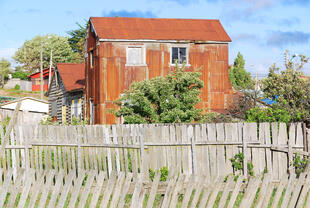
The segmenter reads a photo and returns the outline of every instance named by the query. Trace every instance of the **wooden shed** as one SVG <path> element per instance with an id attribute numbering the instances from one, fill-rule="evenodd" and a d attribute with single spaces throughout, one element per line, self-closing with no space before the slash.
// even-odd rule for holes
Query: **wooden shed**
<path id="1" fill-rule="evenodd" d="M 84 119 L 84 112 L 83 108 L 84 98 L 85 72 L 85 64 L 60 63 L 56 63 L 55 71 L 52 77 L 51 85 L 47 92 L 49 107 L 49 115 L 56 121 L 60 123 L 71 123 L 73 117 Z"/>
<path id="2" fill-rule="evenodd" d="M 89 19 L 88 32 L 85 41 L 86 54 L 85 77 L 86 113 L 92 123 L 100 124 L 105 123 L 110 124 L 119 122 L 110 111 L 116 107 L 113 103 L 129 86 L 132 82 L 146 79 L 150 79 L 157 76 L 164 76 L 173 70 L 175 66 L 175 60 L 186 63 L 186 70 L 192 70 L 198 68 L 202 68 L 202 74 L 201 78 L 205 84 L 201 94 L 202 101 L 198 107 L 207 110 L 219 111 L 221 112 L 228 108 L 233 92 L 229 79 L 228 66 L 228 44 L 231 40 L 218 20 L 194 19 L 175 19 L 141 18 L 101 17 L 93 17 Z"/>

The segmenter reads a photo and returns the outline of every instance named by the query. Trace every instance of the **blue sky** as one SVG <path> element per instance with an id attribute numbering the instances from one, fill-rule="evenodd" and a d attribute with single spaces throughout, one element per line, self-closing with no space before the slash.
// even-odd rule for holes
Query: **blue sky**
<path id="1" fill-rule="evenodd" d="M 66 35 L 66 31 L 77 29 L 76 22 L 82 23 L 84 20 L 88 20 L 90 16 L 118 16 L 141 17 L 178 18 L 219 19 L 228 33 L 232 40 L 229 47 L 229 57 L 231 65 L 239 50 L 244 55 L 247 70 L 254 74 L 263 75 L 268 73 L 269 66 L 273 63 L 283 66 L 285 49 L 289 49 L 291 54 L 303 54 L 310 57 L 310 0 L 129 0 L 125 1 L 117 0 L 90 0 L 86 1 L 74 0 L 55 0 L 51 1 L 33 0 L 0 0 L 0 58 L 10 58 L 18 48 L 22 46 L 23 42 L 32 38 L 37 35 L 43 35 L 49 33 L 53 33 L 59 35 Z M 306 64 L 304 72 L 310 76 L 310 64 Z"/>

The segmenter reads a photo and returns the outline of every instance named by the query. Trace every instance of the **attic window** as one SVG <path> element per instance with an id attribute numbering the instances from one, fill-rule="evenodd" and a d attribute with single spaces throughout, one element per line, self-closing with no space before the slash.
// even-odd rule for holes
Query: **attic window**
<path id="1" fill-rule="evenodd" d="M 185 61 L 185 64 L 188 64 L 188 57 L 187 48 L 185 47 L 172 47 L 171 50 L 171 64 L 175 64 L 176 60 L 179 64 L 183 64 Z"/>
<path id="2" fill-rule="evenodd" d="M 128 46 L 126 52 L 126 66 L 141 66 L 145 65 L 145 48 L 141 46 Z"/>

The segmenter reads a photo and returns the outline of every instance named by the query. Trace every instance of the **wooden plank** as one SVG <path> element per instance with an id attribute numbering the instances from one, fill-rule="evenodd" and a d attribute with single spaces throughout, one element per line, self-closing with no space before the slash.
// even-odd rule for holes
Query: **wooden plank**
<path id="1" fill-rule="evenodd" d="M 128 174 L 127 172 L 127 174 L 124 185 L 122 191 L 122 193 L 121 193 L 118 205 L 119 208 L 123 208 L 125 203 L 125 198 L 128 192 L 131 182 L 133 175 L 133 174 L 129 172 Z"/>
<path id="2" fill-rule="evenodd" d="M 176 183 L 177 178 L 176 176 L 172 178 L 171 178 L 168 183 L 168 185 L 165 192 L 163 201 L 161 207 L 164 208 L 168 208 L 169 204 L 170 204 L 171 194 L 172 194 L 175 183 Z"/>
<path id="3" fill-rule="evenodd" d="M 269 183 L 266 191 L 264 194 L 265 195 L 264 198 L 263 202 L 261 207 L 268 207 L 270 201 L 272 196 L 273 191 L 275 187 L 275 185 L 271 183 Z"/>
<path id="4" fill-rule="evenodd" d="M 288 170 L 290 175 L 294 173 L 293 158 L 293 148 L 292 148 L 295 144 L 295 124 L 293 123 L 291 123 L 289 127 L 289 133 L 288 150 L 288 161 L 289 159 L 288 166 Z"/>
<path id="5" fill-rule="evenodd" d="M 200 161 L 202 164 L 202 171 L 201 175 L 205 175 L 206 176 L 206 180 L 209 180 L 209 182 L 211 177 L 210 174 L 210 165 L 209 158 L 210 160 L 209 151 L 209 147 L 206 145 L 205 145 L 201 147 L 201 151 L 202 151 L 201 155 L 203 159 Z M 201 127 L 201 141 L 204 142 L 208 141 L 207 128 L 206 124 L 202 124 Z"/>
<path id="6" fill-rule="evenodd" d="M 260 193 L 257 199 L 257 202 L 255 206 L 258 207 L 264 207 L 261 205 L 263 205 L 265 198 L 268 187 L 268 186 L 270 183 L 271 178 L 271 174 L 269 173 L 264 175 L 264 179 L 260 189 Z"/>
<path id="7" fill-rule="evenodd" d="M 252 177 L 249 182 L 244 195 L 242 201 L 240 205 L 241 208 L 246 208 L 251 207 L 252 204 L 256 193 L 260 182 L 260 177 Z"/>
<path id="8" fill-rule="evenodd" d="M 88 175 L 86 183 L 83 189 L 81 190 L 80 195 L 80 200 L 78 206 L 81 207 L 85 207 L 86 202 L 89 195 L 91 191 L 91 186 L 93 185 L 94 179 L 96 173 L 95 170 L 91 170 Z"/>
<path id="9" fill-rule="evenodd" d="M 2 186 L 0 186 L 0 207 L 3 207 L 4 205 L 4 204 L 8 190 L 11 183 L 13 172 L 12 168 L 11 170 L 10 168 L 8 172 L 7 170 L 6 176 L 5 174 L 4 182 Z"/>
<path id="10" fill-rule="evenodd" d="M 176 157 L 177 159 L 176 151 L 177 147 L 169 147 L 170 157 L 170 164 L 168 168 L 172 172 L 176 172 L 177 168 L 177 161 Z M 169 128 L 169 142 L 175 142 L 176 140 L 176 129 L 175 125 L 170 125 Z"/>
<path id="11" fill-rule="evenodd" d="M 216 155 L 217 157 L 216 147 L 212 145 L 212 146 L 209 147 L 210 161 L 210 167 L 211 175 L 210 173 L 211 179 L 211 180 L 219 176 L 217 159 Z M 209 141 L 216 141 L 216 133 L 215 124 L 211 123 L 209 123 L 208 125 L 207 123 L 207 127 L 208 137 Z"/>
<path id="12" fill-rule="evenodd" d="M 99 197 L 102 192 L 103 183 L 106 176 L 105 172 L 101 171 L 100 170 L 99 175 L 96 176 L 96 185 L 94 189 L 92 198 L 91 202 L 89 206 L 91 208 L 95 208 L 97 204 Z"/>
<path id="13" fill-rule="evenodd" d="M 295 175 L 291 175 L 287 186 L 285 194 L 283 198 L 282 205 L 281 203 L 281 208 L 285 208 L 288 207 L 288 204 L 291 197 L 291 194 L 293 190 L 295 185 L 296 177 Z"/>
<path id="14" fill-rule="evenodd" d="M 273 162 L 272 160 L 273 167 L 272 171 L 273 175 L 273 179 L 275 180 L 279 180 L 280 179 L 279 174 L 279 164 L 281 153 L 274 151 L 272 153 Z M 279 142 L 278 131 L 278 123 L 273 123 L 271 124 L 272 128 L 272 143 L 274 146 L 278 146 Z"/>
<path id="15" fill-rule="evenodd" d="M 179 158 L 182 158 L 182 149 L 181 147 L 177 147 L 175 148 L 176 154 L 176 159 L 175 157 L 176 165 L 176 171 L 175 169 L 174 173 L 181 173 L 182 171 L 182 166 L 184 170 L 185 167 L 183 166 L 182 165 L 182 159 Z M 182 129 L 180 125 L 177 125 L 176 128 L 175 134 L 176 132 L 175 142 L 179 142 L 182 141 Z"/>
<path id="16" fill-rule="evenodd" d="M 14 207 L 14 206 L 16 199 L 17 195 L 20 190 L 19 190 L 22 185 L 22 181 L 23 177 L 21 177 L 24 174 L 25 174 L 24 170 L 22 170 L 18 172 L 18 176 L 19 175 L 21 176 L 19 177 L 17 177 L 15 182 L 13 186 L 12 184 L 12 189 L 10 191 L 10 198 L 9 196 L 7 207 Z"/>
<path id="17" fill-rule="evenodd" d="M 56 203 L 56 200 L 60 192 L 60 190 L 63 184 L 63 180 L 64 172 L 63 170 L 60 170 L 57 175 L 56 182 L 52 192 L 50 202 L 49 200 L 48 208 L 54 208 Z M 43 207 L 45 203 L 45 201 L 40 200 L 40 202 L 39 207 Z M 42 201 L 42 206 L 41 204 Z"/>
<path id="18" fill-rule="evenodd" d="M 297 203 L 296 208 L 300 208 L 304 207 L 304 205 L 308 192 L 310 188 L 310 178 L 308 174 L 304 184 L 303 185 L 302 190 L 299 196 Z M 308 204 L 306 204 L 307 206 L 305 207 L 309 207 L 310 205 L 310 200 L 308 196 L 308 199 L 306 203 Z"/>
<path id="19" fill-rule="evenodd" d="M 116 175 L 115 172 L 111 172 L 113 173 L 111 174 L 109 179 L 108 182 L 106 189 L 104 190 L 103 197 L 101 202 L 100 207 L 107 207 L 109 202 L 109 200 L 115 186 L 116 179 Z"/>
<path id="20" fill-rule="evenodd" d="M 292 196 L 288 206 L 290 208 L 296 207 L 298 205 L 296 204 L 301 192 L 302 187 L 305 182 L 306 173 L 301 173 L 298 180 L 296 185 L 293 191 L 292 192 Z"/>
<path id="21" fill-rule="evenodd" d="M 227 175 L 228 173 L 225 168 L 225 150 L 223 145 L 221 145 L 216 147 L 217 151 L 217 156 L 218 168 L 217 172 L 221 175 Z M 216 126 L 217 137 L 216 141 L 223 142 L 225 137 L 225 133 L 224 124 L 222 123 L 217 123 Z"/>
<path id="22" fill-rule="evenodd" d="M 59 207 L 64 207 L 64 205 L 66 201 L 69 191 L 72 185 L 72 182 L 75 176 L 75 171 L 73 170 L 71 171 L 70 171 L 68 175 L 67 175 L 65 179 L 65 183 L 62 189 L 58 204 L 56 205 Z"/>
<path id="23" fill-rule="evenodd" d="M 191 143 L 191 147 L 189 156 L 190 160 L 189 160 L 191 163 L 192 170 L 191 174 L 197 174 L 197 160 L 195 143 L 195 139 L 193 130 L 193 126 L 191 124 L 189 127 L 188 125 L 187 131 L 188 139 L 189 139 Z"/>
<path id="24" fill-rule="evenodd" d="M 140 194 L 142 190 L 140 189 L 143 189 L 142 183 L 143 177 L 140 173 L 138 176 L 138 177 L 137 181 L 135 185 L 134 191 L 132 197 L 131 203 L 131 207 L 139 207 L 138 201 L 139 197 Z"/>
<path id="25" fill-rule="evenodd" d="M 26 181 L 21 194 L 20 199 L 18 203 L 18 208 L 22 208 L 26 206 L 25 205 L 31 186 L 34 181 L 34 171 L 32 168 L 26 175 Z"/>
<path id="26" fill-rule="evenodd" d="M 226 181 L 225 187 L 222 194 L 221 198 L 219 202 L 219 207 L 224 207 L 226 203 L 230 190 L 230 188 L 232 185 L 234 181 L 234 177 L 231 175 L 230 174 L 228 178 L 227 179 L 227 183 Z"/>
<path id="27" fill-rule="evenodd" d="M 283 175 L 287 174 L 288 164 L 287 157 L 287 153 L 279 153 L 279 179 L 282 178 Z M 288 141 L 287 130 L 286 123 L 280 123 L 278 137 L 278 144 L 281 146 L 287 145 Z"/>
<path id="28" fill-rule="evenodd" d="M 179 193 L 183 187 L 183 183 L 185 178 L 185 174 L 184 176 L 183 174 L 179 176 L 175 186 L 174 190 L 172 194 L 170 205 L 169 207 L 176 207 L 178 202 Z"/>
<path id="29" fill-rule="evenodd" d="M 271 207 L 271 208 L 275 208 L 278 207 L 278 204 L 282 195 L 283 189 L 287 186 L 288 180 L 288 176 L 286 175 L 284 175 L 281 179 L 276 191 L 276 193 L 273 200 Z"/>
<path id="30" fill-rule="evenodd" d="M 243 173 L 246 178 L 248 175 L 247 165 L 249 157 L 248 151 L 247 149 L 247 145 L 249 134 L 249 130 L 247 122 L 246 125 L 245 123 L 242 129 L 243 133 L 242 142 L 242 150 L 244 158 L 243 163 Z"/>
<path id="31" fill-rule="evenodd" d="M 220 191 L 221 185 L 223 180 L 223 176 L 220 176 L 217 181 L 216 184 L 215 184 L 209 199 L 207 203 L 207 206 L 205 207 L 213 207 L 214 204 L 219 191 Z"/>
<path id="32" fill-rule="evenodd" d="M 190 198 L 191 196 L 195 185 L 195 181 L 197 176 L 193 175 L 191 175 L 191 176 L 187 184 L 186 184 L 184 196 L 182 201 L 181 208 L 187 208 L 188 206 L 188 202 L 189 204 Z"/>
<path id="33" fill-rule="evenodd" d="M 112 195 L 112 199 L 109 207 L 112 208 L 116 208 L 118 203 L 122 188 L 123 188 L 123 186 L 125 179 L 125 174 L 124 172 L 120 172 L 119 174 L 118 172 L 118 177 L 115 188 L 114 193 Z"/>
<path id="34" fill-rule="evenodd" d="M 193 208 L 197 207 L 197 204 L 199 200 L 200 195 L 204 185 L 202 182 L 202 180 L 203 182 L 202 177 L 198 177 L 198 179 L 196 183 L 195 192 L 193 197 L 192 200 L 190 207 Z"/>
<path id="35" fill-rule="evenodd" d="M 33 183 L 32 187 L 31 196 L 30 198 L 28 207 L 34 207 L 37 200 L 39 194 L 44 186 L 44 179 L 46 175 L 46 180 L 48 180 L 48 177 L 49 175 L 54 173 L 54 171 L 51 171 L 45 172 L 49 174 L 46 174 L 42 172 L 44 171 L 37 172 L 39 171 L 36 171 L 38 175 L 37 176 L 37 180 Z M 46 190 L 45 191 L 46 193 Z"/>
<path id="36" fill-rule="evenodd" d="M 260 155 L 259 149 L 254 147 L 255 148 L 251 148 L 251 151 L 252 155 L 250 159 L 249 157 L 249 161 L 251 158 L 251 164 L 252 162 L 253 166 L 254 175 L 262 174 L 263 172 L 263 170 L 260 170 L 260 166 L 261 160 L 265 160 L 265 158 L 261 158 Z M 249 123 L 250 132 L 250 136 L 249 141 L 252 142 L 259 142 L 257 132 L 258 131 L 257 127 L 257 123 Z"/>
<path id="37" fill-rule="evenodd" d="M 158 186 L 160 179 L 160 174 L 157 172 L 156 171 L 154 178 L 150 192 L 148 200 L 147 205 L 146 207 L 148 208 L 152 208 L 154 203 L 155 197 L 157 192 Z"/>
<path id="38" fill-rule="evenodd" d="M 68 208 L 74 208 L 76 203 L 76 201 L 78 198 L 79 193 L 81 189 L 83 181 L 85 177 L 85 171 L 81 171 L 81 173 L 80 171 L 78 177 L 75 181 L 74 179 L 74 185 L 73 189 L 71 193 L 71 197 L 68 205 Z M 74 170 L 72 171 L 70 172 L 72 172 L 76 171 Z"/>
<path id="39" fill-rule="evenodd" d="M 242 185 L 243 177 L 241 176 L 239 176 L 232 192 L 227 208 L 233 208 L 235 202 L 240 191 L 241 185 Z"/>
<path id="40" fill-rule="evenodd" d="M 108 160 L 108 168 L 107 170 L 110 177 L 112 170 L 112 164 L 111 151 L 109 147 L 106 151 Z M 105 142 L 108 144 L 110 144 L 110 140 L 109 129 L 107 127 L 103 127 L 104 135 Z"/>
<path id="41" fill-rule="evenodd" d="M 46 181 L 45 185 L 41 188 L 40 189 L 42 192 L 41 197 L 37 200 L 39 200 L 38 203 L 39 203 L 38 207 L 41 208 L 45 207 L 46 201 L 50 190 L 52 185 L 55 173 L 54 171 L 49 171 L 47 175 L 46 176 Z M 61 169 L 61 172 L 60 170 L 59 174 L 63 174 Z M 32 204 L 33 204 L 36 202 L 34 201 Z M 63 178 L 59 177 L 61 178 L 60 180 Z M 45 191 L 42 191 L 43 190 Z"/>
<path id="42" fill-rule="evenodd" d="M 226 145 L 225 148 L 226 152 L 225 157 L 225 167 L 226 173 L 233 173 L 233 170 L 232 165 L 230 159 L 234 157 L 233 150 L 233 145 Z M 235 132 L 232 126 L 234 124 L 230 123 L 225 123 L 225 141 L 230 142 L 234 141 L 232 137 Z"/>

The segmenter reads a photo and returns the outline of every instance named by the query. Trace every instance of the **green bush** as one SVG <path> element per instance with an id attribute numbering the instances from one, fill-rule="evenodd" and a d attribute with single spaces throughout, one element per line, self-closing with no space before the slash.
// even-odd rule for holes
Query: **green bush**
<path id="1" fill-rule="evenodd" d="M 309 159 L 305 157 L 301 157 L 298 153 L 296 153 L 293 160 L 293 164 L 292 165 L 294 166 L 296 175 L 297 175 L 298 178 L 299 176 L 305 169 L 307 165 Z"/>
<path id="2" fill-rule="evenodd" d="M 22 80 L 28 80 L 28 74 L 26 72 L 20 71 L 18 71 L 12 74 L 12 78 L 20 78 Z"/>
<path id="3" fill-rule="evenodd" d="M 16 90 L 20 90 L 20 85 L 16 84 L 14 88 Z"/>
<path id="4" fill-rule="evenodd" d="M 287 123 L 291 121 L 291 117 L 289 113 L 286 110 L 278 108 L 270 108 L 262 109 L 258 107 L 255 107 L 246 112 L 246 121 L 249 122 L 282 122 Z"/>
<path id="5" fill-rule="evenodd" d="M 163 167 L 159 170 L 161 174 L 160 179 L 160 181 L 166 181 L 168 177 L 168 174 L 169 170 L 168 172 L 168 167 L 165 166 Z M 151 180 L 153 181 L 155 176 L 155 171 L 151 169 L 149 169 L 149 175 Z"/>
<path id="6" fill-rule="evenodd" d="M 229 160 L 231 161 L 234 172 L 235 175 L 237 173 L 235 172 L 243 171 L 243 167 L 244 155 L 242 152 L 238 152 L 240 153 L 234 155 L 234 157 Z M 254 176 L 254 172 L 253 169 L 254 167 L 252 163 L 251 162 L 247 162 L 247 167 L 248 173 L 250 176 Z"/>

